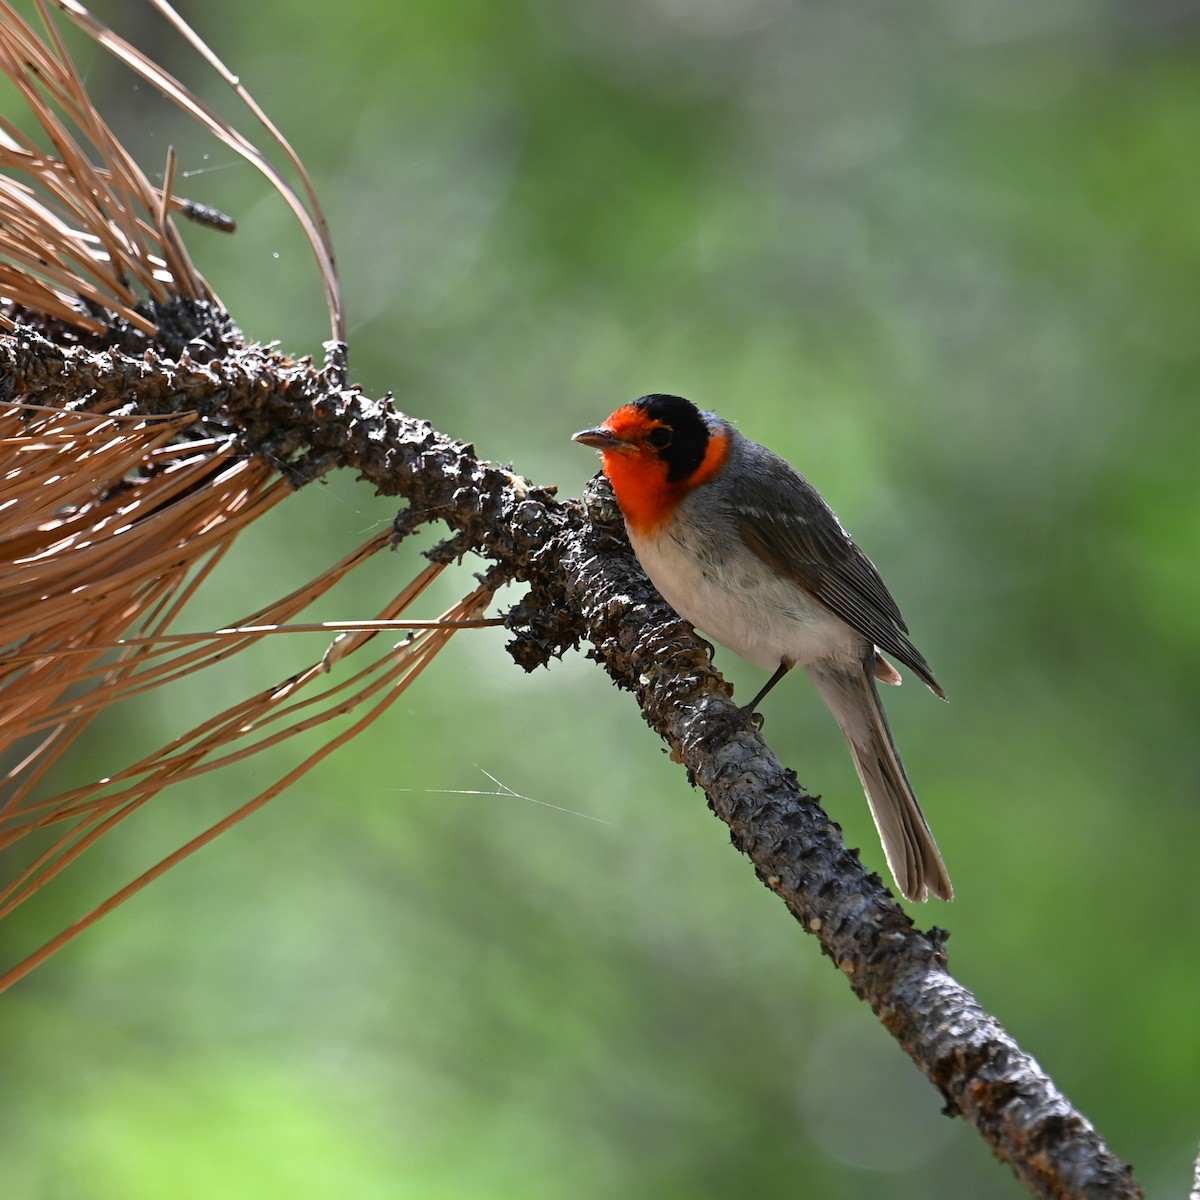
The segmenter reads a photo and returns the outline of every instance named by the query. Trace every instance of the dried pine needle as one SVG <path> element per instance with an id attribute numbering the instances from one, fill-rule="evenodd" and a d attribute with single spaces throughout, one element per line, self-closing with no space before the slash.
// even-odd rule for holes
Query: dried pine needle
<path id="1" fill-rule="evenodd" d="M 0 403 L 0 850 L 20 845 L 25 858 L 0 890 L 0 917 L 10 914 L 135 812 L 177 783 L 202 777 L 315 730 L 323 740 L 277 781 L 133 881 L 0 978 L 1 991 L 147 883 L 260 807 L 385 712 L 460 629 L 496 623 L 484 615 L 492 592 L 478 586 L 435 621 L 407 615 L 444 566 L 427 566 L 374 619 L 341 623 L 304 621 L 306 609 L 391 541 L 387 533 L 371 538 L 313 580 L 217 632 L 179 633 L 173 627 L 183 609 L 223 560 L 239 533 L 291 493 L 272 465 L 244 455 L 224 428 L 206 429 L 192 413 L 166 417 L 100 411 L 93 396 L 86 411 L 23 404 L 17 395 Z M 231 220 L 175 194 L 176 159 L 169 150 L 161 188 L 150 182 L 97 111 L 54 22 L 56 10 L 263 173 L 295 213 L 313 246 L 325 288 L 335 340 L 344 340 L 342 303 L 327 226 L 308 174 L 292 149 L 238 81 L 163 0 L 147 0 L 230 87 L 268 137 L 265 151 L 202 102 L 177 79 L 71 0 L 31 0 L 43 27 L 37 30 L 9 0 L 0 0 L 0 65 L 33 117 L 32 125 L 0 118 L 0 338 L 24 324 L 102 336 L 121 325 L 154 339 L 156 305 L 176 299 L 215 301 L 172 221 L 178 212 L 230 229 Z M 237 701 L 104 780 L 47 795 L 47 776 L 101 713 L 133 698 L 194 677 L 278 633 L 313 629 L 337 633 L 322 656 L 300 672 Z M 269 158 L 281 153 L 298 184 L 294 187 Z M 400 626 L 409 630 L 398 644 L 384 635 Z"/>

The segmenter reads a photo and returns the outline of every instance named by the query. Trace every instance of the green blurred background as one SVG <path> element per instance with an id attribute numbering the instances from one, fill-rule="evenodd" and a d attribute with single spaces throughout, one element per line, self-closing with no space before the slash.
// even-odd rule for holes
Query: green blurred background
<path id="1" fill-rule="evenodd" d="M 340 256 L 356 379 L 537 480 L 576 495 L 597 463 L 568 436 L 643 391 L 680 391 L 775 447 L 819 485 L 884 573 L 952 701 L 944 706 L 911 682 L 886 698 L 905 757 L 960 893 L 915 915 L 951 929 L 950 965 L 1160 1196 L 1185 1191 L 1200 1121 L 1196 857 L 1200 654 L 1196 394 L 1200 360 L 1200 6 L 1161 2 L 700 0 L 237 4 L 207 2 L 184 10 L 283 127 L 316 177 Z M 69 1200 L 315 1197 L 1016 1197 L 1025 1193 L 968 1127 L 939 1116 L 939 1099 L 738 855 L 635 710 L 581 654 L 527 677 L 506 659 L 500 630 L 463 634 L 384 722 L 261 813 L 143 893 L 4 997 L 0 1150 L 9 1195 Z M 189 194 L 238 216 L 237 238 L 186 230 L 194 258 L 250 336 L 315 353 L 328 332 L 315 268 L 279 199 L 225 147 L 203 141 L 96 53 L 85 53 L 89 80 L 148 167 L 178 146 Z M 347 477 L 299 494 L 247 537 L 191 626 L 231 621 L 325 566 L 390 519 L 395 507 Z M 6 966 L 285 768 L 281 756 L 161 799 L 0 930 Z M 282 639 L 220 679 L 99 725 L 71 769 L 90 779 L 320 654 L 323 642 Z M 880 871 L 884 861 L 839 734 L 805 680 L 793 679 L 766 704 L 768 738 Z M 221 91 L 179 42 L 127 1 L 98 10 L 229 111 Z M 414 570 L 416 547 L 382 557 L 322 615 L 369 616 Z M 762 673 L 717 655 L 743 697 Z M 469 563 L 424 612 L 466 589 Z"/>

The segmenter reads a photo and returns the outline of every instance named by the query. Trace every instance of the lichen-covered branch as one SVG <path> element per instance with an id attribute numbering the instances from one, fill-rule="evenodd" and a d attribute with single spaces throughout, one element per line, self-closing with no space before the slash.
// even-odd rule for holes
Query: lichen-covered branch
<path id="1" fill-rule="evenodd" d="M 453 533 L 449 549 L 490 559 L 498 575 L 528 584 L 526 595 L 508 613 L 513 658 L 529 671 L 583 642 L 618 686 L 634 693 L 646 721 L 662 736 L 768 888 L 774 891 L 945 1098 L 948 1112 L 969 1120 L 1035 1195 L 1050 1197 L 1141 1197 L 1129 1170 L 970 992 L 948 974 L 942 931 L 919 931 L 874 874 L 868 874 L 814 798 L 807 795 L 731 699 L 731 691 L 711 665 L 704 643 L 665 605 L 636 566 L 605 483 L 593 482 L 584 501 L 557 501 L 552 491 L 478 459 L 471 448 L 347 384 L 338 355 L 323 369 L 267 349 L 191 342 L 172 360 L 149 348 L 139 352 L 56 345 L 31 331 L 0 337 L 0 397 L 63 407 L 94 407 L 151 413 L 193 411 L 208 434 L 224 429 L 248 453 L 265 457 L 299 485 L 335 468 L 352 469 L 380 492 L 405 499 L 398 536 L 425 522 L 442 521 Z"/>

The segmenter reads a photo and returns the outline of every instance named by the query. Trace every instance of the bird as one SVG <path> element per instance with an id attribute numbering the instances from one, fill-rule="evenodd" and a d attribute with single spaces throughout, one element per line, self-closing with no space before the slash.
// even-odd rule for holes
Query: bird
<path id="1" fill-rule="evenodd" d="M 599 451 L 637 558 L 650 581 L 681 617 L 749 662 L 773 673 L 747 709 L 751 714 L 780 679 L 797 665 L 805 669 L 846 739 L 896 884 L 907 900 L 924 902 L 930 893 L 948 901 L 955 895 L 945 864 L 907 776 L 878 693 L 876 680 L 898 685 L 902 678 L 885 654 L 910 668 L 940 699 L 946 695 L 911 639 L 904 618 L 873 563 L 857 546 L 819 492 L 782 457 L 745 437 L 727 421 L 679 396 L 653 392 L 616 409 L 601 425 L 575 433 L 572 440 Z"/>

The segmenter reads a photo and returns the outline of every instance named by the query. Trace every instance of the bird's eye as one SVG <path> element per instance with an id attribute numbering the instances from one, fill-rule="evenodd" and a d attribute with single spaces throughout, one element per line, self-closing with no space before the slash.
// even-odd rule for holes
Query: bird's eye
<path id="1" fill-rule="evenodd" d="M 673 434 L 670 428 L 664 426 L 660 426 L 653 429 L 649 434 L 647 439 L 650 445 L 658 449 L 663 449 L 669 446 L 672 441 Z"/>

